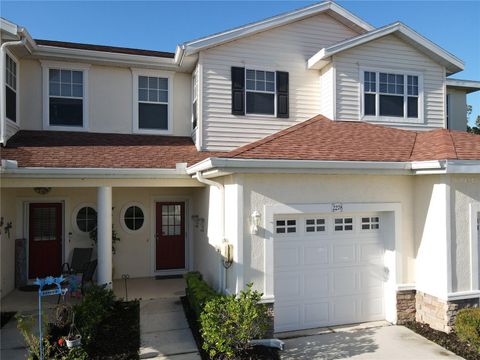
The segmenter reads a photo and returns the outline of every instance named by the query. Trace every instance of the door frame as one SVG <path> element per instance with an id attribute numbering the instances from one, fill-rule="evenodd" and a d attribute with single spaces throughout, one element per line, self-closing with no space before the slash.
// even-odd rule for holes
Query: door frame
<path id="1" fill-rule="evenodd" d="M 149 238 L 150 246 L 149 248 L 150 252 L 150 270 L 151 276 L 164 275 L 166 276 L 171 275 L 181 275 L 193 269 L 193 251 L 192 224 L 190 220 L 190 214 L 192 213 L 191 204 L 192 204 L 191 197 L 179 196 L 153 196 L 151 199 L 151 209 L 150 220 L 151 224 L 150 229 L 150 240 Z M 185 231 L 185 268 L 181 269 L 163 270 L 157 270 L 156 267 L 156 204 L 160 202 L 183 202 L 185 205 L 185 225 L 184 223 Z"/>
<path id="2" fill-rule="evenodd" d="M 20 236 L 26 240 L 26 260 L 27 282 L 31 285 L 35 279 L 28 278 L 29 270 L 29 259 L 30 253 L 29 244 L 30 204 L 33 203 L 60 203 L 61 205 L 62 230 L 61 251 L 61 264 L 65 262 L 67 232 L 65 221 L 66 219 L 67 200 L 64 198 L 40 198 L 30 197 L 28 198 L 19 198 L 17 204 L 17 218 L 22 220 L 22 236 Z"/>

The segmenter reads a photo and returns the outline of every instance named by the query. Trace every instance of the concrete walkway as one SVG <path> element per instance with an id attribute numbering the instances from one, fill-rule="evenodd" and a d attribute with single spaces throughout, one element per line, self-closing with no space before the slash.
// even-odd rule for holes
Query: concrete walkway
<path id="1" fill-rule="evenodd" d="M 201 360 L 200 355 L 184 314 L 182 305 L 179 298 L 169 298 L 165 299 L 154 299 L 141 301 L 140 310 L 141 343 L 140 354 L 140 359 L 161 359 L 184 360 Z"/>
<path id="2" fill-rule="evenodd" d="M 0 329 L 0 334 L 1 338 L 0 345 L 0 359 L 17 360 L 26 359 L 28 354 L 25 345 L 23 338 L 16 326 L 16 322 L 15 318 L 13 318 Z"/>
<path id="3" fill-rule="evenodd" d="M 359 327 L 319 329 L 302 334 L 279 334 L 279 337 L 284 337 L 285 349 L 281 356 L 281 360 L 319 360 L 342 359 L 415 360 L 447 360 L 462 359 L 449 351 L 402 326 L 376 326 L 367 324 Z"/>

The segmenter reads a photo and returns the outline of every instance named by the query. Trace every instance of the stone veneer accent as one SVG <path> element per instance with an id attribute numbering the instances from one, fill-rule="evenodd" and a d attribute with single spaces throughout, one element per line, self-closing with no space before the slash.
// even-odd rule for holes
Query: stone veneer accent
<path id="1" fill-rule="evenodd" d="M 397 301 L 396 303 L 397 309 L 397 324 L 403 324 L 407 322 L 415 320 L 416 310 L 416 290 L 399 290 L 396 297 Z"/>
<path id="2" fill-rule="evenodd" d="M 455 323 L 455 320 L 459 310 L 464 308 L 473 307 L 479 307 L 479 298 L 451 301 L 442 300 L 434 296 L 421 292 L 417 292 L 416 297 L 416 321 L 428 324 L 431 328 L 449 333 L 452 329 Z"/>
<path id="3" fill-rule="evenodd" d="M 267 307 L 267 311 L 269 318 L 270 321 L 269 328 L 266 335 L 267 338 L 272 337 L 273 339 L 274 331 L 274 303 L 265 303 L 266 307 Z"/>

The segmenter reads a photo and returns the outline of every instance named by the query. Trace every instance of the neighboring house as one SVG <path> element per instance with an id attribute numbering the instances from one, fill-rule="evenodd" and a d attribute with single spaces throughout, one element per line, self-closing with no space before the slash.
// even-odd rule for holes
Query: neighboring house
<path id="1" fill-rule="evenodd" d="M 464 62 L 400 22 L 376 29 L 333 2 L 325 2 L 179 45 L 174 53 L 32 39 L 26 30 L 2 18 L 1 91 L 2 188 L 1 193 L 1 289 L 3 297 L 15 288 L 15 276 L 32 278 L 58 272 L 61 263 L 70 258 L 74 247 L 91 247 L 88 231 L 98 226 L 98 282 L 107 283 L 125 274 L 136 278 L 198 270 L 219 292 L 236 293 L 251 281 L 274 310 L 276 332 L 382 319 L 396 323 L 411 317 L 416 306 L 416 318 L 448 332 L 457 308 L 479 303 L 480 136 L 466 133 L 466 94 L 480 89 L 480 82 L 449 78 L 464 68 Z M 225 270 L 221 253 L 230 243 L 234 264 Z M 120 239 L 112 256 L 112 224 Z"/>

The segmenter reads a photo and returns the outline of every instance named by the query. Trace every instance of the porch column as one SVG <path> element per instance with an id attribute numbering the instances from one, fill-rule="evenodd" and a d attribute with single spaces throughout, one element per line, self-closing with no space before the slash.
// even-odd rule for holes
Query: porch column
<path id="1" fill-rule="evenodd" d="M 97 253 L 98 265 L 97 278 L 99 284 L 108 284 L 108 287 L 111 288 L 112 276 L 112 188 L 107 186 L 97 187 L 97 206 L 98 210 L 97 215 L 98 220 L 97 225 Z"/>

